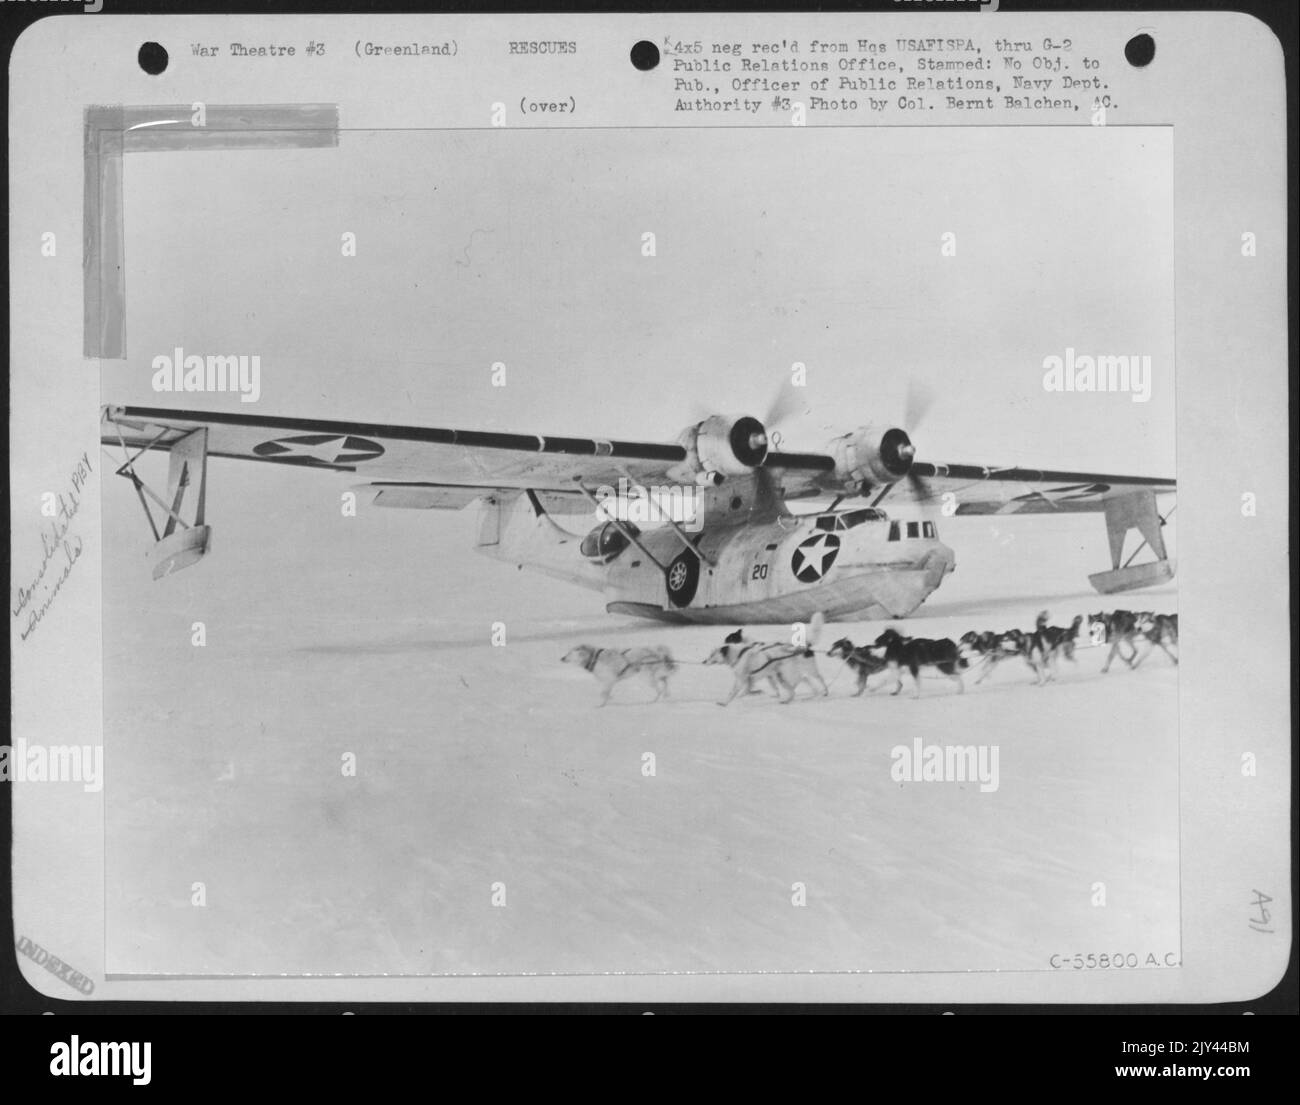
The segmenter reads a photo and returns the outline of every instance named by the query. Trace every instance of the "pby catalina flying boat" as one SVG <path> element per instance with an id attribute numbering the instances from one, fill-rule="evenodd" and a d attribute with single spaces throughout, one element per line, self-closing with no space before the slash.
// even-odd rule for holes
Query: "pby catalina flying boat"
<path id="1" fill-rule="evenodd" d="M 1163 541 L 1157 495 L 1175 492 L 1175 481 L 1155 478 L 927 462 L 917 458 L 909 434 L 901 428 L 861 428 L 831 440 L 825 452 L 782 452 L 758 418 L 714 415 L 688 427 L 673 444 L 395 426 L 109 405 L 104 409 L 102 441 L 125 454 L 117 474 L 132 481 L 155 537 L 154 578 L 194 564 L 209 551 L 211 530 L 203 518 L 208 458 L 233 458 L 355 474 L 378 507 L 455 510 L 477 502 L 481 513 L 476 548 L 486 555 L 604 593 L 608 611 L 679 623 L 745 624 L 807 621 L 818 611 L 830 620 L 901 618 L 915 611 L 954 568 L 954 553 L 940 538 L 933 515 L 1103 513 L 1110 543 L 1112 567 L 1089 577 L 1095 588 L 1107 594 L 1163 582 L 1174 575 Z M 151 490 L 135 467 L 149 450 L 170 454 L 166 491 Z M 881 506 L 885 502 L 941 506 L 916 521 L 892 519 Z M 829 510 L 792 514 L 788 502 L 833 499 Z M 1142 541 L 1121 565 L 1127 535 L 1136 528 Z M 1148 546 L 1155 559 L 1134 565 L 1134 557 Z"/>

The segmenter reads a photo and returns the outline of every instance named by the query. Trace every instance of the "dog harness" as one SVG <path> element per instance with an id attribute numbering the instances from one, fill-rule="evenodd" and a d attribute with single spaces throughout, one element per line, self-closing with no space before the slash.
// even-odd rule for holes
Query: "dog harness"
<path id="1" fill-rule="evenodd" d="M 751 677 L 762 671 L 765 667 L 782 660 L 791 658 L 802 654 L 800 650 L 791 648 L 787 652 L 772 656 L 757 667 L 746 673 Z M 768 645 L 764 649 L 781 648 L 786 648 L 789 646 L 773 645 Z M 738 654 L 737 659 L 744 653 L 747 649 Z M 750 647 L 756 647 L 752 645 Z"/>
<path id="2" fill-rule="evenodd" d="M 589 659 L 584 665 L 585 670 L 592 673 L 600 656 L 606 651 L 613 651 L 602 649 L 593 650 Z M 621 675 L 632 666 L 621 653 L 617 653 L 624 666 L 615 674 Z"/>

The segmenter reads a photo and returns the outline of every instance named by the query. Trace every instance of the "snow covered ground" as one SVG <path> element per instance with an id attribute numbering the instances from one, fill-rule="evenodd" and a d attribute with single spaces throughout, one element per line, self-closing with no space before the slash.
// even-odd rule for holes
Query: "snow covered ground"
<path id="1" fill-rule="evenodd" d="M 104 507 L 108 971 L 146 974 L 1041 970 L 1076 953 L 1164 955 L 1179 952 L 1177 670 L 1158 650 L 1138 670 L 1099 671 L 1105 650 L 1084 648 L 1055 684 L 1038 689 L 1018 661 L 959 696 L 945 679 L 926 679 L 923 697 L 851 696 L 852 678 L 836 660 L 819 660 L 831 697 L 781 706 L 765 694 L 717 707 L 731 673 L 683 662 L 669 703 L 652 704 L 646 688 L 625 682 L 603 710 L 592 677 L 558 661 L 571 644 L 667 644 L 681 661 L 700 661 L 724 634 L 718 627 L 676 628 L 605 615 L 599 597 L 473 555 L 473 515 L 363 510 L 358 518 L 339 518 L 337 489 L 314 473 L 286 472 L 270 493 L 250 479 L 213 480 L 209 496 L 215 550 L 205 562 L 158 584 L 149 581 L 144 531 L 128 487 L 111 488 Z M 1105 601 L 1087 589 L 1086 573 L 1107 566 L 1101 518 L 944 519 L 940 533 L 957 552 L 958 570 L 905 628 L 925 637 L 1029 625 L 1044 607 L 1057 625 L 1103 606 L 1177 610 L 1174 586 Z M 999 784 L 893 781 L 890 749 L 913 742 L 998 747 Z M 883 624 L 829 625 L 820 642 L 874 639 Z M 783 638 L 789 627 L 751 628 L 751 637 Z M 491 623 L 505 623 L 505 647 L 490 645 Z M 207 644 L 190 644 L 200 620 Z"/>

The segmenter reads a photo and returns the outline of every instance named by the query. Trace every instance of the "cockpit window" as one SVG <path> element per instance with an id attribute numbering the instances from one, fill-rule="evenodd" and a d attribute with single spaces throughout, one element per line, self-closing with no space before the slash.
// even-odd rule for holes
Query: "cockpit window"
<path id="1" fill-rule="evenodd" d="M 872 508 L 865 508 L 844 513 L 841 518 L 842 527 L 846 529 L 852 528 L 869 521 L 881 520 L 883 516 L 880 512 Z"/>
<path id="2" fill-rule="evenodd" d="M 889 541 L 898 541 L 900 538 L 900 527 L 898 522 L 895 521 L 890 523 L 888 538 Z"/>
<path id="3" fill-rule="evenodd" d="M 612 522 L 607 522 L 587 533 L 580 545 L 581 554 L 592 559 L 611 560 L 623 551 L 630 543 L 629 538 Z M 639 529 L 630 523 L 624 523 L 624 527 L 631 533 L 639 536 Z"/>
<path id="4" fill-rule="evenodd" d="M 863 508 L 836 514 L 830 514 L 817 517 L 814 528 L 824 531 L 848 530 L 869 521 L 883 520 L 885 516 L 881 511 L 873 508 Z"/>

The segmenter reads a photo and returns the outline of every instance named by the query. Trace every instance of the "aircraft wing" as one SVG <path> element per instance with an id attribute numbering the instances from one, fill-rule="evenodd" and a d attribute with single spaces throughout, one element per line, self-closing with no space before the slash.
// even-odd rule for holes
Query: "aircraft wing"
<path id="1" fill-rule="evenodd" d="M 881 501 L 941 504 L 945 514 L 1095 512 L 1104 513 L 1113 567 L 1088 577 L 1100 592 L 1113 593 L 1166 581 L 1174 574 L 1160 530 L 1165 520 L 1157 510 L 1156 495 L 1176 490 L 1172 479 L 914 461 L 888 470 L 905 474 L 872 488 L 861 472 L 831 454 L 768 452 L 757 461 L 747 461 L 762 426 L 750 418 L 720 425 L 708 419 L 671 444 L 444 429 L 109 405 L 102 412 L 102 442 L 123 447 L 124 461 L 117 473 L 131 478 L 155 537 L 153 576 L 161 578 L 196 562 L 209 552 L 211 527 L 204 522 L 207 458 L 213 456 L 357 474 L 375 494 L 375 505 L 415 509 L 458 509 L 487 496 L 528 491 L 544 509 L 569 513 L 624 480 L 641 487 L 688 485 L 703 475 L 710 488 L 727 458 L 719 452 L 719 436 L 741 468 L 721 498 L 721 525 L 732 511 L 749 519 L 782 511 L 781 500 L 854 492 Z M 170 454 L 165 496 L 148 487 L 134 468 L 135 459 L 153 449 Z M 1143 565 L 1121 560 L 1129 531 L 1136 528 L 1156 559 Z M 751 510 L 738 511 L 748 496 Z"/>
<path id="2" fill-rule="evenodd" d="M 690 483 L 688 452 L 682 444 L 447 429 L 111 405 L 104 410 L 103 442 L 135 449 L 167 450 L 197 429 L 207 430 L 206 455 L 353 473 L 377 490 L 379 504 L 456 509 L 492 491 L 529 489 L 554 496 L 576 495 L 578 481 L 587 487 L 616 486 L 620 478 L 646 486 Z M 1144 489 L 1158 494 L 1175 491 L 1175 481 L 1157 478 L 916 461 L 909 475 L 886 492 L 890 504 L 942 502 L 953 493 L 956 514 L 1103 512 L 1106 500 Z M 773 452 L 763 468 L 777 478 L 783 496 L 792 499 L 839 493 L 834 459 L 828 454 Z"/>
<path id="3" fill-rule="evenodd" d="M 938 464 L 916 461 L 907 478 L 896 483 L 886 497 L 887 503 L 954 504 L 956 515 L 978 515 L 1024 513 L 1044 514 L 1106 511 L 1106 501 L 1144 490 L 1157 494 L 1175 493 L 1177 484 L 1171 479 L 1135 476 L 960 464 Z"/>
<path id="4" fill-rule="evenodd" d="M 166 450 L 193 430 L 207 429 L 206 455 L 358 474 L 393 500 L 425 493 L 428 506 L 458 507 L 494 490 L 517 489 L 575 493 L 575 477 L 588 486 L 613 485 L 622 477 L 645 484 L 674 482 L 668 471 L 685 460 L 686 450 L 680 445 L 415 427 L 122 406 L 104 408 L 103 443 Z"/>

